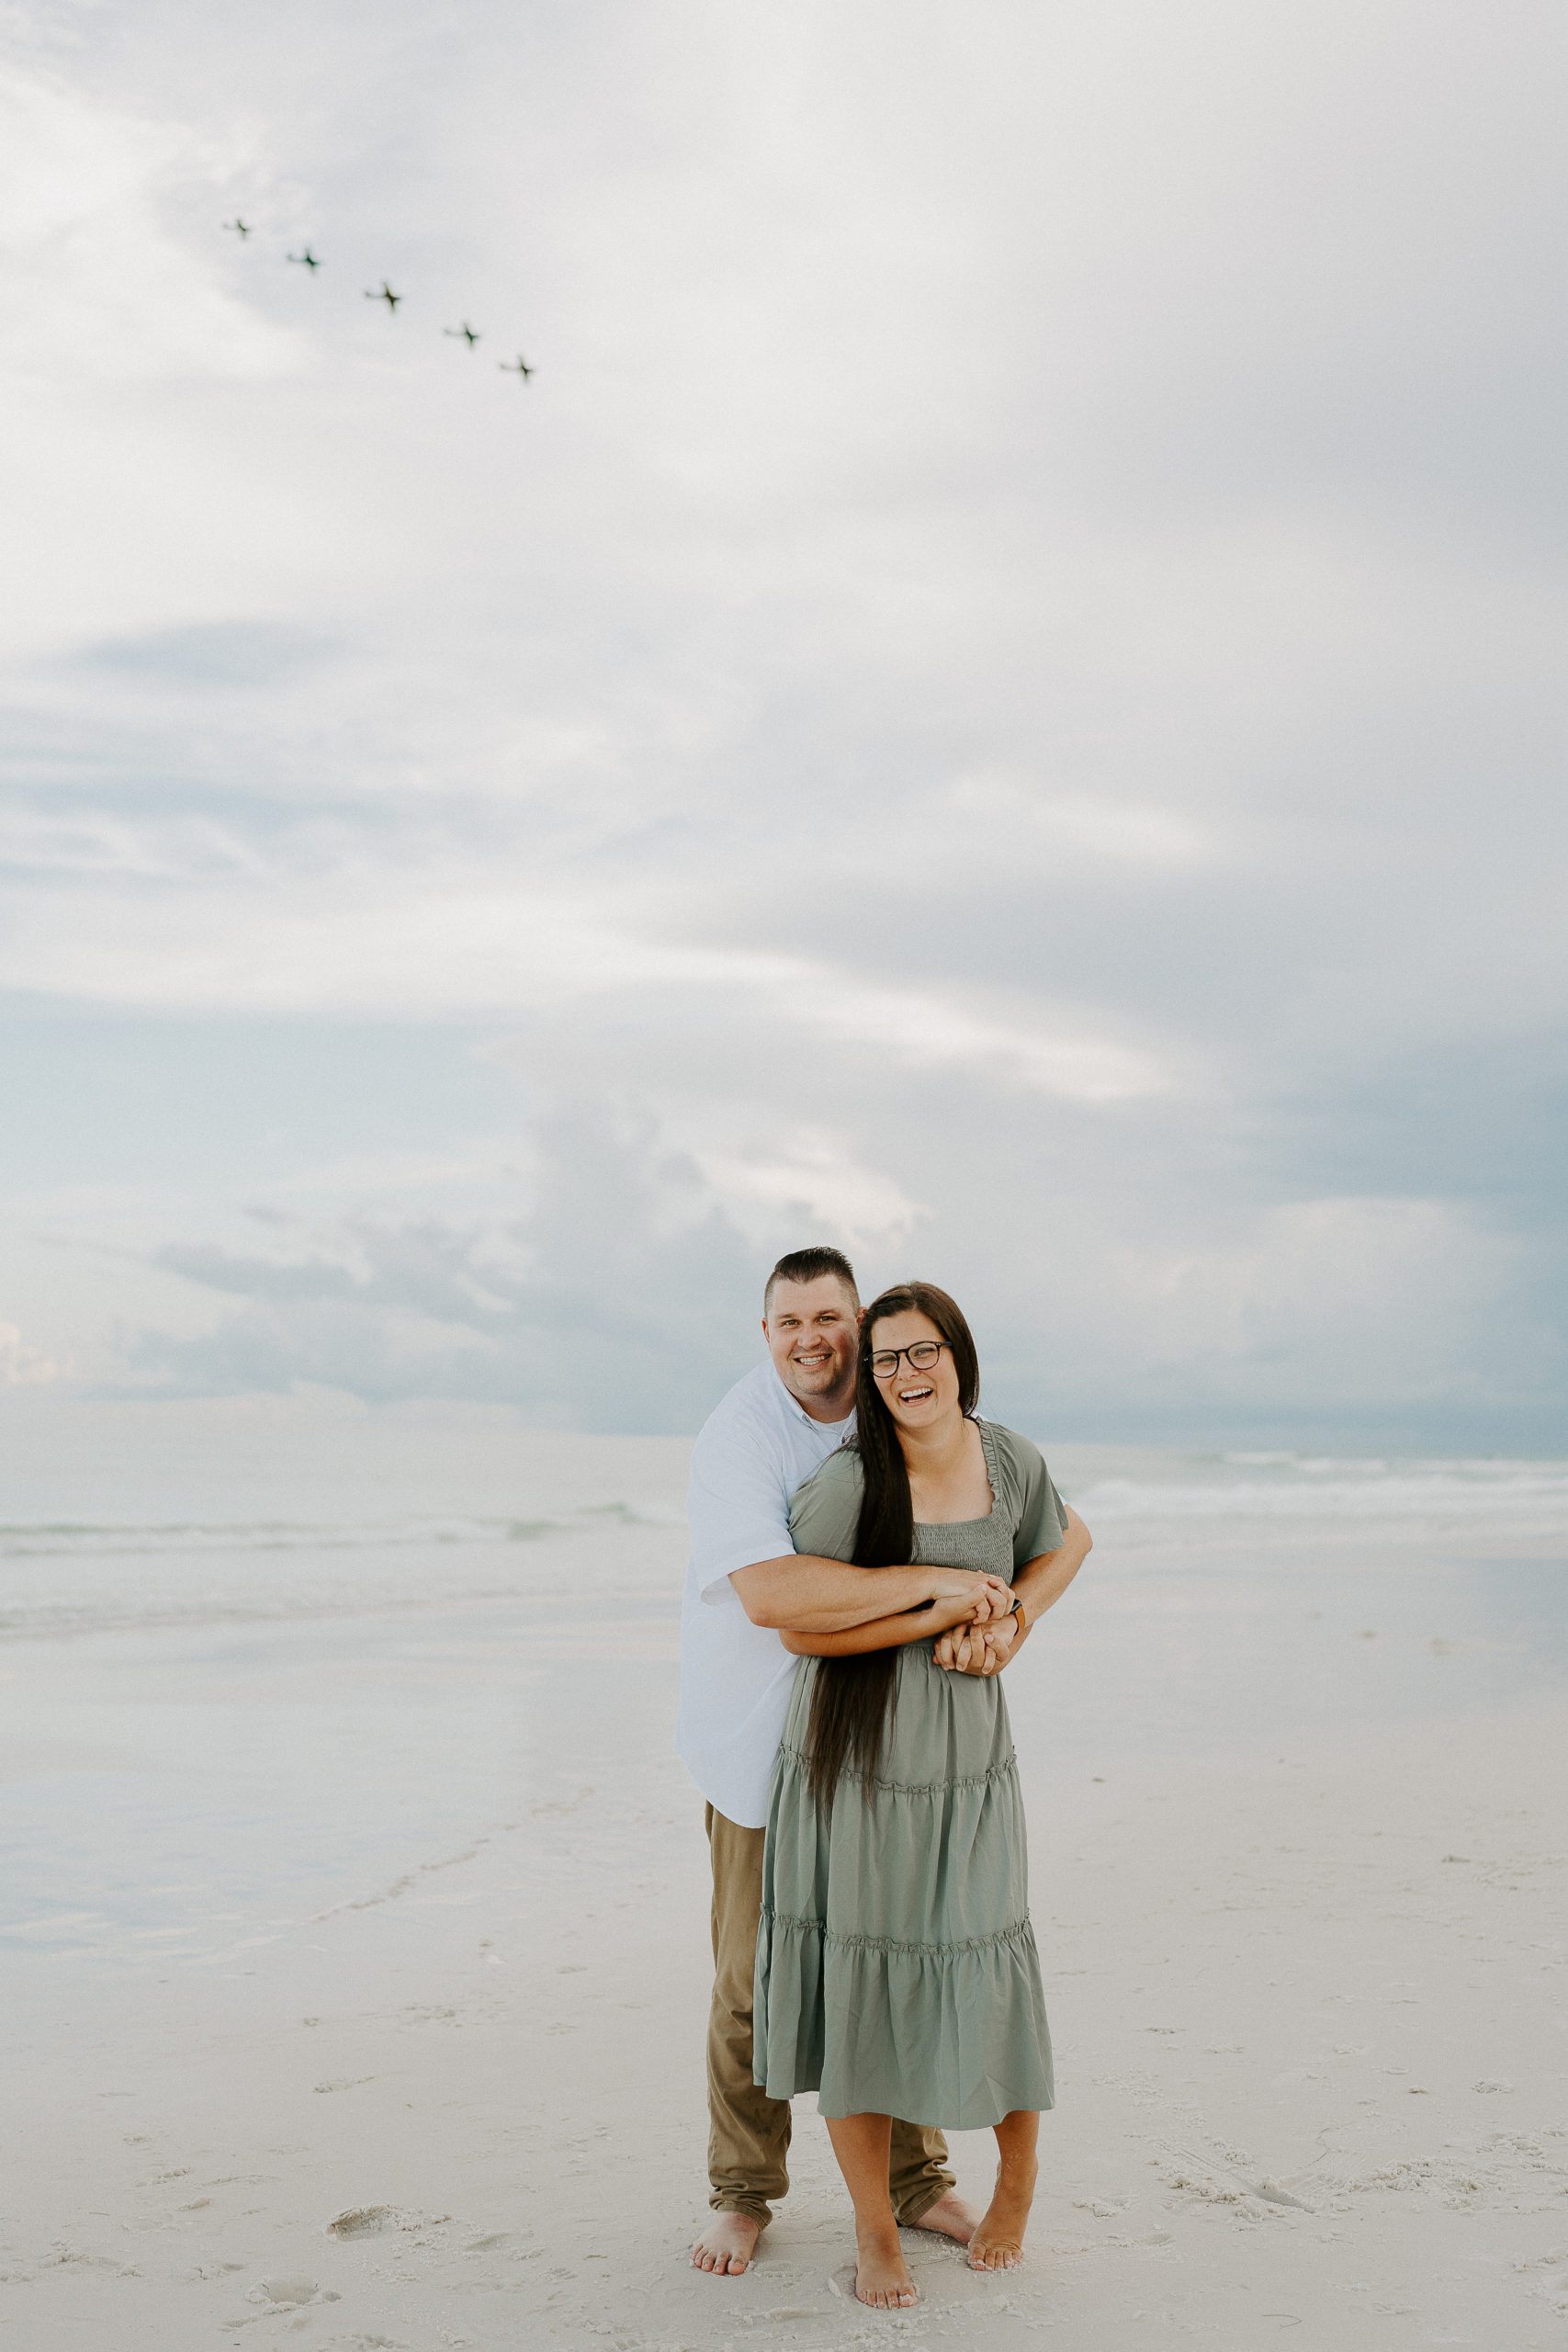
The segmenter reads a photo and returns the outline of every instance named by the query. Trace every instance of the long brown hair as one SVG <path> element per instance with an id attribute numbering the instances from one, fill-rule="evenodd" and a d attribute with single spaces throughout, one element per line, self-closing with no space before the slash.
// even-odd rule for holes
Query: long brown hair
<path id="1" fill-rule="evenodd" d="M 974 1340 L 964 1317 L 950 1295 L 933 1284 L 915 1281 L 888 1288 L 867 1306 L 862 1326 L 857 1371 L 855 1445 L 860 1454 L 864 1483 L 852 1563 L 865 1566 L 907 1566 L 913 1556 L 914 1521 L 908 1470 L 895 1422 L 870 1367 L 874 1328 L 878 1321 L 911 1310 L 925 1315 L 950 1346 L 958 1380 L 960 1410 L 972 1417 L 978 1397 L 978 1367 Z M 818 1804 L 827 1808 L 843 1773 L 864 1781 L 875 1777 L 896 1687 L 897 1650 L 890 1648 L 852 1657 L 818 1659 L 807 1738 L 807 1783 Z"/>

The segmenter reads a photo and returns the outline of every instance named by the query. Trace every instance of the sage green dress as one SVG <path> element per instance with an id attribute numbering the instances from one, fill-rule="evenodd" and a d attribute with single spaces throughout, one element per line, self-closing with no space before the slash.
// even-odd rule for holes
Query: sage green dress
<path id="1" fill-rule="evenodd" d="M 1054 2105 L 1051 2051 L 1036 1946 L 1028 1911 L 1025 1826 L 1002 1677 L 977 1678 L 939 1668 L 931 1638 L 898 1648 L 896 1693 L 874 1781 L 841 1778 L 829 1810 L 818 1807 L 807 1787 L 805 1745 L 818 1659 L 801 1658 L 771 1791 L 754 1987 L 754 2080 L 776 2099 L 816 2089 L 824 2117 L 885 2112 L 912 2123 L 964 2130 L 992 2126 L 1011 2111 Z M 978 1420 L 994 1501 L 986 1519 L 915 1526 L 916 1561 L 992 1573 L 1010 1583 L 1015 1568 L 1066 1540 L 1065 1511 L 1036 1447 L 1011 1430 Z M 794 1497 L 789 1525 L 797 1551 L 851 1560 L 859 1517 L 863 1471 L 852 1442 L 828 1460 Z"/>

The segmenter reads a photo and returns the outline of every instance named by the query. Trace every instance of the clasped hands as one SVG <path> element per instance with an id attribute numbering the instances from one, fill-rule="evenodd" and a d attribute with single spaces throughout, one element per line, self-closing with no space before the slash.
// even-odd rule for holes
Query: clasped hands
<path id="1" fill-rule="evenodd" d="M 1009 1661 L 1022 1629 L 1010 1588 L 998 1577 L 961 1571 L 970 1590 L 963 1596 L 971 1603 L 964 1618 L 936 1638 L 933 1649 L 935 1663 L 945 1670 L 985 1676 L 996 1673 Z"/>

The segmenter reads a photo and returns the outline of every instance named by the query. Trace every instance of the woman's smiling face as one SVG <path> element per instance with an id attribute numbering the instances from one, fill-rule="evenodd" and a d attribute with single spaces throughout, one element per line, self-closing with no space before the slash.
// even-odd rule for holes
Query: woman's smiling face
<path id="1" fill-rule="evenodd" d="M 891 1377 L 876 1384 L 897 1429 L 913 1432 L 933 1430 L 950 1418 L 960 1418 L 959 1381 L 952 1350 L 935 1323 L 921 1311 L 908 1310 L 878 1319 L 870 1333 L 869 1349 L 873 1356 L 884 1351 L 904 1351 L 922 1343 L 942 1343 L 934 1365 L 925 1370 L 914 1370 L 904 1353 Z"/>

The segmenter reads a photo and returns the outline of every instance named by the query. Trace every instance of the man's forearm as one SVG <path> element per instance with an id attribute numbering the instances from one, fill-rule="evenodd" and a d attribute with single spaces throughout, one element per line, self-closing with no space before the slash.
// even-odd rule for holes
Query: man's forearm
<path id="1" fill-rule="evenodd" d="M 917 1607 L 932 1594 L 933 1570 L 921 1566 L 861 1568 L 817 1555 L 793 1554 L 733 1571 L 730 1579 L 753 1623 L 773 1629 L 812 1634 L 836 1633 Z"/>
<path id="2" fill-rule="evenodd" d="M 795 1655 L 832 1657 L 859 1656 L 931 1639 L 953 1622 L 954 1607 L 939 1603 L 935 1607 L 886 1616 L 830 1633 L 782 1629 L 780 1637 L 785 1649 Z"/>

